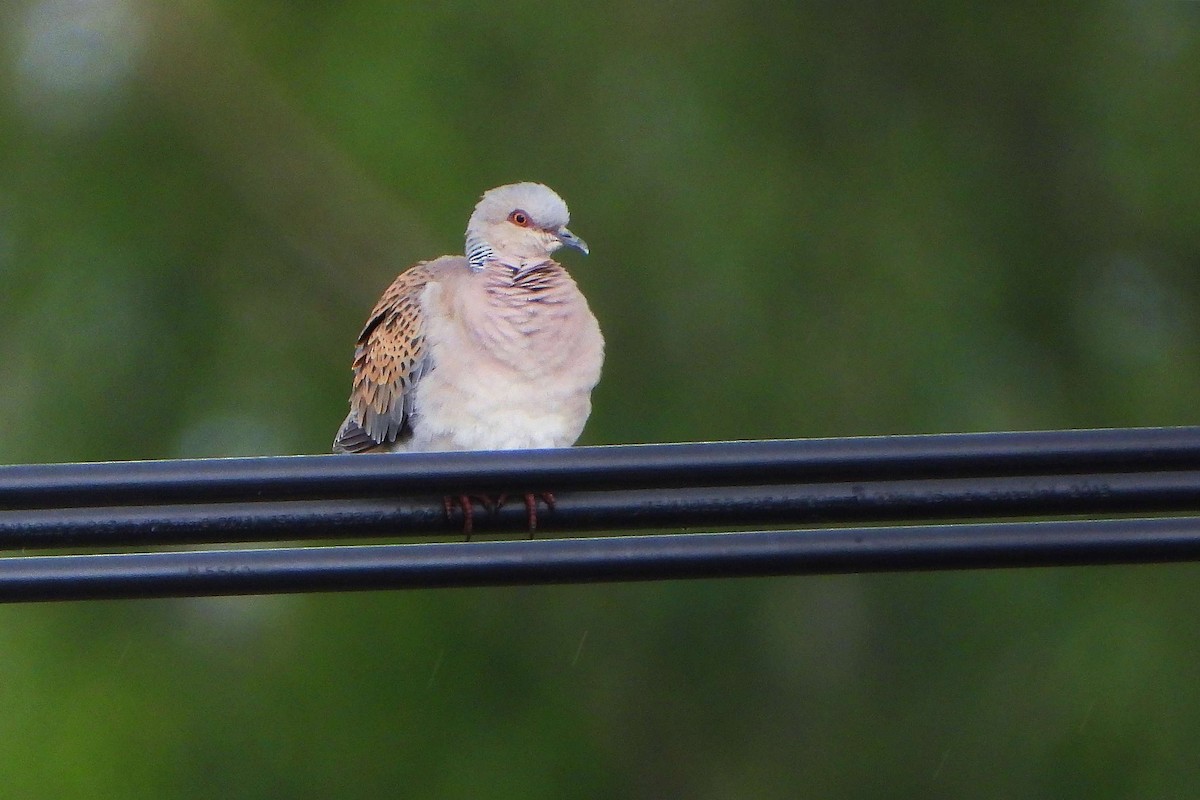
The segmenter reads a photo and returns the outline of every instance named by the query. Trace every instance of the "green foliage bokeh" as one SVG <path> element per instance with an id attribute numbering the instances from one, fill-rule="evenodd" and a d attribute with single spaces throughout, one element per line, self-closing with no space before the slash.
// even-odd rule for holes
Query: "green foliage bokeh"
<path id="1" fill-rule="evenodd" d="M 1200 367 L 1200 3 L 1105 3 L 1082 6 L 619 2 L 606 4 L 85 0 L 16 0 L 0 7 L 0 455 L 3 463 L 325 452 L 344 411 L 353 339 L 371 304 L 394 274 L 418 259 L 459 251 L 467 214 L 483 189 L 514 180 L 542 180 L 565 196 L 591 257 L 565 257 L 607 333 L 608 359 L 584 442 L 607 443 L 1197 423 Z M 1200 775 L 1200 671 L 1196 568 L 1172 566 L 0 607 L 0 782 L 11 797 L 762 797 L 1160 797 L 1192 795 Z"/>

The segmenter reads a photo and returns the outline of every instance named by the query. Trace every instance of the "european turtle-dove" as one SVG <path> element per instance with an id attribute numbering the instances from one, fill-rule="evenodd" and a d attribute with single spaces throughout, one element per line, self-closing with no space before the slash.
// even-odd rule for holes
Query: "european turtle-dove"
<path id="1" fill-rule="evenodd" d="M 568 230 L 569 212 L 563 200 L 545 185 L 526 182 L 498 187 L 485 192 L 470 218 L 466 232 L 466 256 L 446 256 L 417 264 L 397 277 L 373 309 L 356 345 L 349 413 L 334 441 L 335 453 L 537 448 L 570 446 L 578 439 L 590 411 L 590 392 L 599 380 L 604 344 L 599 327 L 575 281 L 550 255 L 564 245 L 589 253 L 586 243 Z M 464 505 L 468 528 L 471 509 Z M 536 518 L 530 506 L 531 527 Z"/>

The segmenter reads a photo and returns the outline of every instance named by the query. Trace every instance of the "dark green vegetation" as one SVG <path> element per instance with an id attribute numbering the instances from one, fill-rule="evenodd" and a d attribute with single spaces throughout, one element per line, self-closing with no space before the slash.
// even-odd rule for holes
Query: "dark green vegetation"
<path id="1" fill-rule="evenodd" d="M 190 2 L 184 12 L 150 0 L 16 0 L 0 10 L 0 461 L 22 462 L 324 452 L 345 412 L 353 338 L 383 286 L 413 260 L 459 251 L 467 215 L 483 189 L 513 180 L 543 180 L 565 196 L 592 256 L 564 255 L 608 335 L 608 361 L 585 443 L 1200 423 L 1200 3 L 1100 3 L 1064 10 L 733 2 L 577 4 Z M 0 781 L 10 797 L 234 798 L 427 797 L 849 798 L 1190 796 L 1200 778 L 1200 570 L 1176 566 L 14 607 L 0 608 Z"/>

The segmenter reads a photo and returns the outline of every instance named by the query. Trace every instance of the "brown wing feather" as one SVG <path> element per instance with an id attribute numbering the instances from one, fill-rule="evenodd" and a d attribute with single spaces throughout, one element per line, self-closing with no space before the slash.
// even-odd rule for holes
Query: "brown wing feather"
<path id="1" fill-rule="evenodd" d="M 432 276 L 424 261 L 397 277 L 384 293 L 374 308 L 358 339 L 353 364 L 353 387 L 350 399 L 350 412 L 334 440 L 334 450 L 340 452 L 362 452 L 406 438 L 411 434 L 410 422 L 415 384 L 429 367 L 425 336 L 425 321 L 420 305 L 421 295 Z"/>

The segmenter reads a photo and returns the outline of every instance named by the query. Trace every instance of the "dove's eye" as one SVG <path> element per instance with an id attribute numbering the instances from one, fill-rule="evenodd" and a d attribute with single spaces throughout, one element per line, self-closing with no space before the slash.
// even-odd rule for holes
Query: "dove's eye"
<path id="1" fill-rule="evenodd" d="M 529 216 L 523 211 L 519 210 L 515 210 L 509 214 L 508 221 L 522 227 L 528 227 L 530 223 Z"/>

